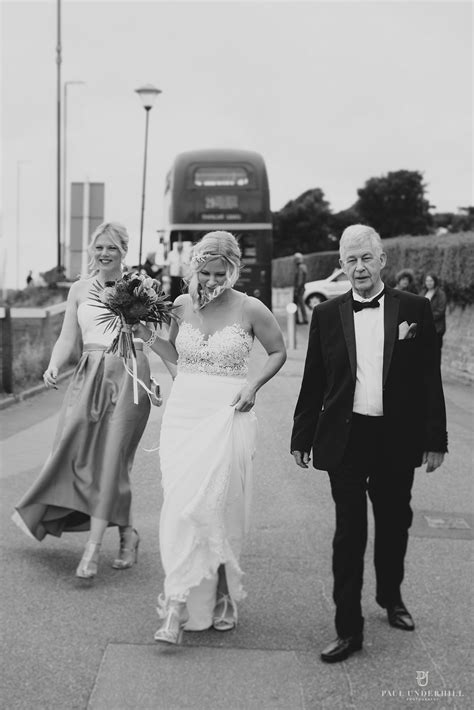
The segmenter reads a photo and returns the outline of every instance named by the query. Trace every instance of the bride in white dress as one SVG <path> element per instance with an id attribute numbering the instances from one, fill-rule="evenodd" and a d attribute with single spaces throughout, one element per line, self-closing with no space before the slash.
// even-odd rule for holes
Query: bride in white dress
<path id="1" fill-rule="evenodd" d="M 237 622 L 237 602 L 245 597 L 239 560 L 250 508 L 252 460 L 255 449 L 257 423 L 253 408 L 257 392 L 284 364 L 286 356 L 282 333 L 271 311 L 259 300 L 234 290 L 240 267 L 240 250 L 236 239 L 229 232 L 217 231 L 206 235 L 194 246 L 188 278 L 189 294 L 180 295 L 175 301 L 177 320 L 171 326 L 168 340 L 158 337 L 150 347 L 164 359 L 177 364 L 177 372 L 163 418 L 160 441 L 160 458 L 164 499 L 160 520 L 160 552 L 165 573 L 164 592 L 158 599 L 158 613 L 164 621 L 155 635 L 155 641 L 174 644 L 180 642 L 183 630 L 196 631 L 213 627 L 220 632 L 234 628 Z M 255 337 L 260 341 L 268 356 L 260 373 L 247 381 L 249 355 Z M 136 335 L 149 341 L 151 332 L 141 323 L 136 329 Z"/>

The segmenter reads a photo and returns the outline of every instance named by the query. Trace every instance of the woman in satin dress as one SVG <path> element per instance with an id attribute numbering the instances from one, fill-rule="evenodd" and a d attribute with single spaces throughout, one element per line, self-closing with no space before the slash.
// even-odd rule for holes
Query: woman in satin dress
<path id="1" fill-rule="evenodd" d="M 234 236 L 228 232 L 217 231 L 206 234 L 194 247 L 187 279 L 189 293 L 181 295 L 175 300 L 177 318 L 170 328 L 169 339 L 157 338 L 150 347 L 165 360 L 177 364 L 177 372 L 163 417 L 160 440 L 160 460 L 164 498 L 160 518 L 160 553 L 165 574 L 164 593 L 158 597 L 158 614 L 164 621 L 154 636 L 157 642 L 175 644 L 180 642 L 183 630 L 198 631 L 213 627 L 219 631 L 233 629 L 237 622 L 237 603 L 245 596 L 239 559 L 248 522 L 251 493 L 252 462 L 256 440 L 256 418 L 253 412 L 257 391 L 278 372 L 287 358 L 281 331 L 272 313 L 261 301 L 233 289 L 240 270 L 240 249 Z M 248 359 L 255 337 L 268 353 L 265 363 L 256 377 L 248 378 Z M 142 338 L 148 340 L 151 332 L 142 323 L 135 331 Z"/>
<path id="2" fill-rule="evenodd" d="M 119 555 L 112 565 L 116 569 L 128 569 L 136 561 L 139 537 L 131 522 L 131 493 L 129 477 L 135 453 L 149 416 L 150 404 L 147 393 L 140 388 L 138 405 L 133 402 L 132 380 L 119 357 L 106 351 L 117 332 L 105 330 L 100 318 L 104 312 L 93 298 L 106 283 L 121 279 L 122 264 L 127 252 L 129 238 L 126 229 L 118 223 L 108 222 L 100 225 L 92 235 L 89 250 L 91 275 L 74 282 L 69 291 L 62 329 L 43 377 L 46 388 L 57 388 L 57 374 L 73 354 L 78 337 L 82 338 L 83 352 L 66 393 L 52 450 L 37 480 L 16 507 L 13 520 L 29 535 L 40 541 L 48 534 L 60 537 L 63 532 L 91 530 L 84 553 L 76 571 L 76 577 L 91 579 L 96 575 L 102 538 L 108 526 L 118 526 L 120 537 Z M 143 351 L 143 343 L 137 342 L 138 376 L 145 381 L 150 381 L 148 360 Z"/>

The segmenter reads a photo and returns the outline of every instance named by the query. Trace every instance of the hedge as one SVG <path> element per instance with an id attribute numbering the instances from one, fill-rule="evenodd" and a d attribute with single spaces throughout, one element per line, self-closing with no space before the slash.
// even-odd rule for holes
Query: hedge
<path id="1" fill-rule="evenodd" d="M 304 261 L 308 270 L 307 280 L 311 281 L 325 278 L 331 274 L 335 268 L 339 268 L 339 253 L 335 251 L 329 251 L 327 252 L 318 252 L 304 255 Z M 292 286 L 294 275 L 294 265 L 293 256 L 288 257 L 281 257 L 273 260 L 272 265 L 272 286 L 278 288 Z"/>
<path id="2" fill-rule="evenodd" d="M 39 308 L 54 305 L 66 301 L 68 296 L 69 291 L 69 287 L 32 286 L 21 289 L 9 289 L 6 294 L 6 298 L 0 297 L 0 306 L 8 305 L 17 308 L 25 308 L 34 307 Z"/>
<path id="3" fill-rule="evenodd" d="M 384 248 L 387 254 L 387 265 L 384 270 L 384 282 L 394 286 L 396 273 L 403 268 L 410 268 L 414 273 L 419 288 L 421 291 L 424 273 L 431 272 L 438 276 L 450 302 L 454 304 L 464 305 L 474 303 L 474 231 L 455 234 L 420 236 L 403 236 L 383 240 Z M 339 254 L 335 251 L 303 255 L 308 269 L 308 281 L 325 278 L 331 274 L 333 270 L 339 266 Z M 294 265 L 292 256 L 273 260 L 272 277 L 274 287 L 287 287 L 293 284 Z"/>

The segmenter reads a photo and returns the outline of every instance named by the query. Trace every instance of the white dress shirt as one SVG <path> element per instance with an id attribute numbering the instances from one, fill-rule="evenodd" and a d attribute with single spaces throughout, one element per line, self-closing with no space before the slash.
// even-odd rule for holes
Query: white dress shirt
<path id="1" fill-rule="evenodd" d="M 173 249 L 169 252 L 168 256 L 167 263 L 169 270 L 169 275 L 175 277 L 181 277 L 184 275 L 186 262 L 184 255 L 181 251 Z"/>
<path id="2" fill-rule="evenodd" d="M 376 308 L 367 308 L 353 314 L 355 332 L 357 369 L 353 408 L 353 412 L 364 415 L 383 416 L 383 360 L 384 338 L 384 295 L 379 299 L 380 307 Z M 383 286 L 376 295 L 368 299 L 362 298 L 353 291 L 354 300 L 362 302 L 370 301 L 383 291 Z"/>

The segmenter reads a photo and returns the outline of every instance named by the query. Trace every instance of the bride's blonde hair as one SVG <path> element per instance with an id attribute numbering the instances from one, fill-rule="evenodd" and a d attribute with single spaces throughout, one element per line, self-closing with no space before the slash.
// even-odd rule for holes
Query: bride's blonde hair
<path id="1" fill-rule="evenodd" d="M 184 279 L 188 286 L 188 290 L 192 300 L 194 309 L 197 310 L 205 305 L 208 301 L 204 302 L 199 284 L 198 275 L 208 262 L 219 257 L 224 261 L 226 268 L 226 279 L 223 285 L 214 291 L 214 298 L 224 290 L 233 287 L 239 276 L 241 264 L 241 250 L 235 237 L 229 232 L 220 230 L 207 233 L 200 241 L 195 244 L 192 250 L 188 274 Z"/>

